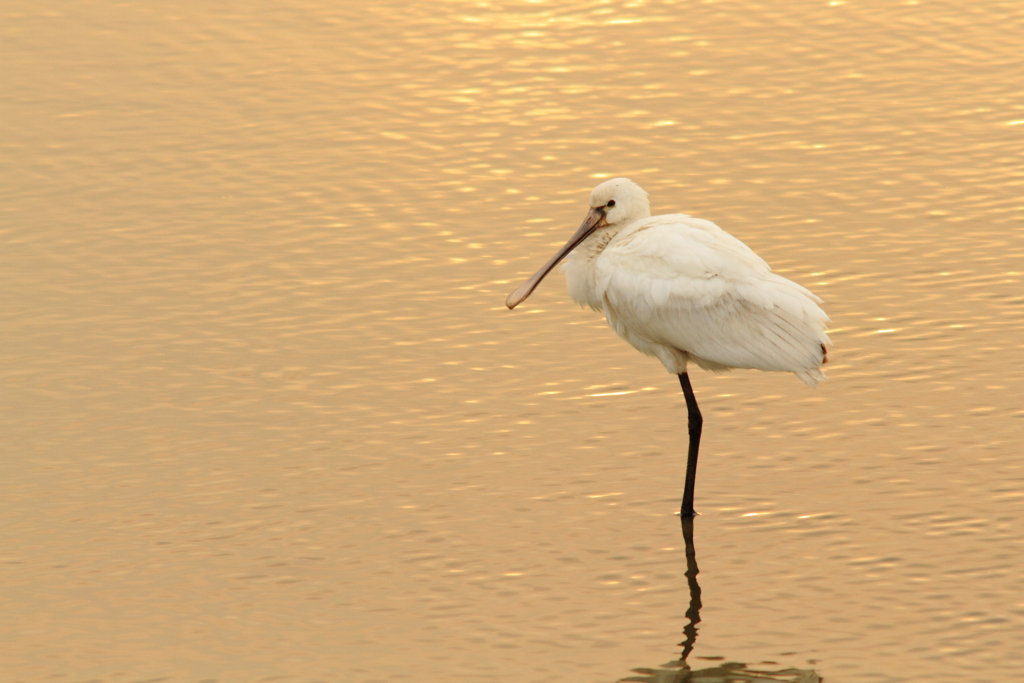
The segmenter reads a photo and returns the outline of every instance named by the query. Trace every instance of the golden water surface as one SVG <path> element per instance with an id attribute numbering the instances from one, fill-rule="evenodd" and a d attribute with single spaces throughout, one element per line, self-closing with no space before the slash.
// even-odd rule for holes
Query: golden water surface
<path id="1" fill-rule="evenodd" d="M 7 0 L 0 12 L 0 681 L 590 682 L 685 680 L 687 665 L 710 681 L 757 669 L 776 681 L 1019 681 L 1024 675 L 1024 13 L 1020 0 L 558 1 L 127 2 Z M 504 296 L 543 263 L 583 219 L 591 186 L 621 174 L 650 191 L 654 213 L 686 212 L 715 221 L 824 300 L 834 325 L 829 380 L 814 392 L 788 373 L 691 374 L 705 418 L 691 559 L 676 515 L 685 471 L 686 409 L 675 378 L 616 338 L 599 315 L 573 306 L 557 274 L 512 313 Z"/>

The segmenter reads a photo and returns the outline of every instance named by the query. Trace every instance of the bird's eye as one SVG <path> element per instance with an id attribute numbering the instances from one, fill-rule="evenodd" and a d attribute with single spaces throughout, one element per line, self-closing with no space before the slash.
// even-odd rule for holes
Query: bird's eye
<path id="1" fill-rule="evenodd" d="M 609 200 L 606 206 L 609 208 L 614 207 L 615 205 L 615 200 Z"/>

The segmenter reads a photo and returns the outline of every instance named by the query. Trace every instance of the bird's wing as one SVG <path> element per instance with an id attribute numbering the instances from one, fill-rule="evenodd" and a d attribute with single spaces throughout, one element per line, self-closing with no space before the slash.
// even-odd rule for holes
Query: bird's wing
<path id="1" fill-rule="evenodd" d="M 709 221 L 682 215 L 652 217 L 633 225 L 615 237 L 594 263 L 608 321 L 618 333 L 639 348 L 635 340 L 668 346 L 688 353 L 698 364 L 795 372 L 810 384 L 821 378 L 822 344 L 829 342 L 824 330 L 829 319 L 817 304 L 822 301 L 803 287 L 771 272 L 769 266 L 744 244 Z"/>

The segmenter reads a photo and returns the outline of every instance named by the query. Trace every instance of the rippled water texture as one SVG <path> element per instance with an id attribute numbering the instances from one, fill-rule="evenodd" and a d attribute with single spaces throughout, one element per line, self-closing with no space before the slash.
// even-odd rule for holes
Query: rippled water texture
<path id="1" fill-rule="evenodd" d="M 1024 9 L 1019 2 L 690 2 L 656 1 L 69 3 L 8 0 L 0 10 L 0 350 L 1 678 L 12 681 L 488 681 L 494 683 L 672 681 L 686 646 L 691 669 L 809 681 L 1006 681 L 1024 678 L 1024 372 L 1019 361 L 1024 347 Z M 550 256 L 582 220 L 590 187 L 610 176 L 628 175 L 650 192 L 655 213 L 686 212 L 715 221 L 751 246 L 777 270 L 823 296 L 834 326 L 829 381 L 815 392 L 788 374 L 691 375 L 705 418 L 691 573 L 677 516 L 685 465 L 685 406 L 675 378 L 619 340 L 599 315 L 573 306 L 557 274 L 512 313 L 503 298 Z"/>

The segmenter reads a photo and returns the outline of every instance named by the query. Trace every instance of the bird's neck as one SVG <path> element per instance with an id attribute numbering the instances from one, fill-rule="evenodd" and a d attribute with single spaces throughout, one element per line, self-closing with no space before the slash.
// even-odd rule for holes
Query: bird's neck
<path id="1" fill-rule="evenodd" d="M 606 226 L 597 230 L 592 234 L 569 255 L 568 259 L 586 263 L 592 263 L 604 250 L 620 230 L 622 226 Z"/>

